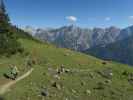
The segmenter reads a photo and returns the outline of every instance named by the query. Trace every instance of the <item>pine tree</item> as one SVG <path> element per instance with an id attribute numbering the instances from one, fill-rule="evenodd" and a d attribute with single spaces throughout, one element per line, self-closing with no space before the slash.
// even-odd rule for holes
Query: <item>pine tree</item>
<path id="1" fill-rule="evenodd" d="M 9 55 L 14 54 L 20 49 L 20 45 L 17 41 L 17 35 L 16 37 L 15 33 L 13 33 L 9 18 L 6 12 L 5 6 L 3 0 L 0 0 L 0 55 L 3 54 Z"/>

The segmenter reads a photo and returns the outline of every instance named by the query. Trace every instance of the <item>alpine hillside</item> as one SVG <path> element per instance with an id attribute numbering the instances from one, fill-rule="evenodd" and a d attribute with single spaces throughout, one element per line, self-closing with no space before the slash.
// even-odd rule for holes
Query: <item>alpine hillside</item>
<path id="1" fill-rule="evenodd" d="M 32 36 L 9 23 L 5 18 L 6 13 L 4 13 L 2 9 L 5 8 L 3 1 L 4 0 L 0 0 L 0 11 L 2 11 L 2 16 L 0 15 L 4 20 L 0 21 L 0 29 L 5 29 L 0 32 L 0 39 L 2 38 L 4 40 L 0 41 L 0 50 L 3 52 L 0 52 L 0 100 L 133 100 L 133 70 L 131 66 L 126 65 L 110 61 L 102 60 L 96 58 L 92 56 L 81 53 L 64 48 L 59 48 L 59 47 L 46 42 L 42 42 L 35 39 Z M 70 32 L 69 34 L 78 39 L 77 34 L 73 34 Z M 79 28 L 78 31 L 84 31 L 87 35 L 86 31 L 91 31 L 87 29 L 83 30 Z M 74 32 L 77 32 L 74 27 L 70 27 L 69 31 L 74 29 Z M 67 28 L 63 27 L 61 31 L 66 31 Z M 68 38 L 70 35 L 65 34 Z M 56 40 L 56 44 L 60 40 Z M 61 33 L 56 32 L 59 34 Z M 52 30 L 55 31 L 57 30 Z"/>

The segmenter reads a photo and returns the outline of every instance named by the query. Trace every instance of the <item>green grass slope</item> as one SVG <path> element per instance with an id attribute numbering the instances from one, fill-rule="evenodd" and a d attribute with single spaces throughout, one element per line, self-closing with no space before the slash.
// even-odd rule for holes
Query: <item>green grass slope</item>
<path id="1" fill-rule="evenodd" d="M 0 87 L 5 84 L 12 80 L 9 80 L 4 78 L 2 74 L 9 70 L 9 65 L 12 64 L 16 65 L 20 71 L 19 76 L 23 74 L 29 70 L 30 66 L 27 66 L 27 61 L 34 61 L 34 64 L 32 66 L 34 70 L 30 76 L 12 86 L 8 91 L 8 92 L 1 96 L 6 100 L 133 100 L 133 79 L 132 81 L 133 75 L 132 77 L 133 70 L 131 67 L 117 63 L 111 62 L 106 62 L 95 58 L 90 56 L 85 55 L 81 53 L 76 52 L 65 49 L 61 49 L 49 44 L 43 44 L 32 40 L 24 39 L 20 39 L 21 44 L 25 48 L 25 52 L 22 54 L 18 54 L 14 55 L 9 58 L 3 57 L 0 58 Z M 63 64 L 65 71 L 67 68 L 67 71 L 59 74 L 57 71 Z M 47 95 L 48 96 L 42 96 L 41 94 L 43 88 Z M 52 84 L 55 83 L 57 84 Z"/>

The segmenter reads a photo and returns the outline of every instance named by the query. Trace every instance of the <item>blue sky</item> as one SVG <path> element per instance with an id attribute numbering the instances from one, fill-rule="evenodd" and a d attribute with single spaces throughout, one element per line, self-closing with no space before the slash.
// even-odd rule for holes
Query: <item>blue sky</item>
<path id="1" fill-rule="evenodd" d="M 17 25 L 20 26 L 24 26 L 29 25 L 35 27 L 58 27 L 72 23 L 79 25 L 77 26 L 86 27 L 106 27 L 110 26 L 125 27 L 130 25 L 133 24 L 133 0 L 5 0 L 5 1 L 10 18 L 11 16 L 12 23 Z"/>

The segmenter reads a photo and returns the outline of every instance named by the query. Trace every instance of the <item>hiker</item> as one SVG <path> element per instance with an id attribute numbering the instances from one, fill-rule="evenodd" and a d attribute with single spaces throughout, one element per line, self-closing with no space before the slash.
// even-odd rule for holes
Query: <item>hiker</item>
<path id="1" fill-rule="evenodd" d="M 18 71 L 19 72 L 17 67 L 15 66 L 11 66 L 11 73 L 14 77 L 14 79 L 16 79 L 18 75 Z"/>

